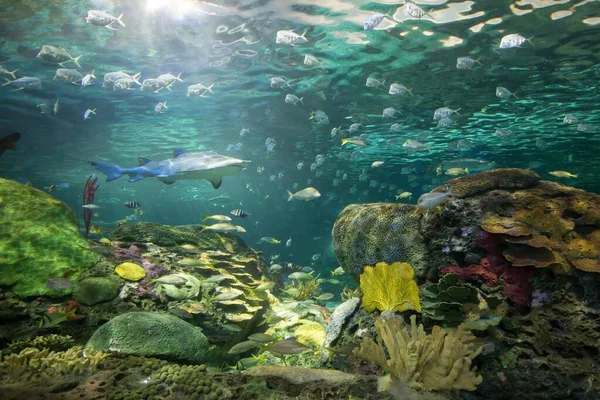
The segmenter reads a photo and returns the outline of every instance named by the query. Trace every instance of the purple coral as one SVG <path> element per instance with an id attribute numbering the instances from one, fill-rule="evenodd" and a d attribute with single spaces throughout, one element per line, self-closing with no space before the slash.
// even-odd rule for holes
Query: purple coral
<path id="1" fill-rule="evenodd" d="M 141 263 L 146 272 L 146 275 L 148 278 L 155 279 L 169 272 L 170 271 L 166 268 L 162 266 L 155 264 L 154 264 L 149 261 L 145 259 L 142 259 Z"/>
<path id="2" fill-rule="evenodd" d="M 114 254 L 115 258 L 121 260 L 126 259 L 135 261 L 140 262 L 142 261 L 141 250 L 140 248 L 133 244 L 128 248 L 122 248 L 118 246 L 115 246 L 115 250 Z"/>
<path id="3" fill-rule="evenodd" d="M 532 296 L 531 307 L 540 307 L 549 300 L 549 296 L 548 293 L 539 291 L 540 290 L 537 290 L 533 292 Z"/>

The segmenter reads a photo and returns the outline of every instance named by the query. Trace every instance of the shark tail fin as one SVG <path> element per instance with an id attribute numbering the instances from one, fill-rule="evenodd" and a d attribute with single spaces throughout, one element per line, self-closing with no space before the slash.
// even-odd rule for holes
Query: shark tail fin
<path id="1" fill-rule="evenodd" d="M 119 178 L 123 175 L 123 168 L 117 165 L 113 164 L 104 163 L 100 162 L 90 161 L 88 163 L 93 166 L 102 173 L 106 175 L 107 177 L 106 181 L 109 182 L 115 180 Z"/>

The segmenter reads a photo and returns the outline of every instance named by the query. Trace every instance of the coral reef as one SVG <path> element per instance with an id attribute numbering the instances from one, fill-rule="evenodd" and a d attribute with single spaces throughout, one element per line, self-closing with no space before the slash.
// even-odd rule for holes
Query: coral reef
<path id="1" fill-rule="evenodd" d="M 0 272 L 0 286 L 12 286 L 11 290 L 20 296 L 57 295 L 69 294 L 70 288 L 58 291 L 50 288 L 45 285 L 49 278 L 70 275 L 70 279 L 76 278 L 79 272 L 93 266 L 98 260 L 98 254 L 83 250 L 89 246 L 79 233 L 78 221 L 74 213 L 67 205 L 44 192 L 16 182 L 0 178 L 0 198 L 9 200 L 3 201 L 0 210 Z"/>
<path id="2" fill-rule="evenodd" d="M 487 191 L 494 189 L 522 189 L 534 186 L 540 181 L 539 175 L 535 172 L 531 170 L 525 170 L 514 168 L 502 168 L 483 172 L 476 174 L 459 177 L 450 180 L 443 185 L 432 190 L 432 192 L 446 192 L 449 188 L 451 193 L 454 197 L 461 198 L 469 197 Z"/>
<path id="3" fill-rule="evenodd" d="M 341 265 L 348 274 L 357 280 L 366 265 L 373 265 L 379 262 L 393 263 L 398 261 L 410 263 L 418 277 L 424 276 L 428 263 L 427 256 L 428 252 L 418 228 L 420 218 L 415 212 L 415 206 L 404 204 L 394 204 L 376 203 L 374 204 L 353 204 L 346 207 L 337 218 L 332 231 L 334 251 Z"/>
<path id="4" fill-rule="evenodd" d="M 472 391 L 482 382 L 482 377 L 475 374 L 471 369 L 472 360 L 481 352 L 481 348 L 474 349 L 472 342 L 474 338 L 462 324 L 457 331 L 448 333 L 438 326 L 434 326 L 432 333 L 427 336 L 422 325 L 416 326 L 416 316 L 411 316 L 411 325 L 410 329 L 405 328 L 401 319 L 393 317 L 385 319 L 381 318 L 374 323 L 380 340 L 376 343 L 370 338 L 365 338 L 358 349 L 353 352 L 364 359 L 372 361 L 382 368 L 389 374 L 382 385 L 388 390 L 393 387 L 395 381 L 399 381 L 414 389 L 425 390 L 460 389 Z"/>
<path id="5" fill-rule="evenodd" d="M 110 301 L 118 295 L 120 287 L 119 283 L 113 279 L 106 277 L 87 277 L 77 282 L 76 288 L 72 296 L 83 305 L 92 306 L 103 302 Z"/>
<path id="6" fill-rule="evenodd" d="M 419 289 L 414 279 L 414 272 L 410 264 L 397 262 L 390 265 L 382 262 L 377 263 L 375 267 L 366 266 L 360 277 L 360 286 L 363 294 L 362 301 L 363 308 L 368 311 L 373 311 L 377 309 L 381 311 L 395 311 L 400 312 L 410 310 L 421 311 L 421 306 L 419 296 Z"/>
<path id="7" fill-rule="evenodd" d="M 40 350 L 47 349 L 54 351 L 62 351 L 66 350 L 74 345 L 74 342 L 72 337 L 68 335 L 62 335 L 53 334 L 46 336 L 38 336 L 26 339 L 13 341 L 9 344 L 9 349 L 11 353 L 18 353 L 27 348 L 35 348 Z"/>
<path id="8" fill-rule="evenodd" d="M 51 351 L 47 349 L 27 348 L 18 353 L 13 353 L 5 356 L 0 359 L 0 371 L 8 377 L 10 381 L 14 382 L 21 381 L 49 381 L 52 377 L 73 374 L 82 375 L 89 372 L 93 372 L 106 356 L 106 353 L 89 351 L 85 358 L 81 356 L 82 350 L 82 346 L 75 346 L 65 351 L 57 352 Z"/>
<path id="9" fill-rule="evenodd" d="M 201 329 L 182 320 L 169 313 L 151 312 L 130 312 L 114 318 L 102 326 L 94 333 L 85 346 L 85 354 L 91 351 L 108 351 L 124 354 L 137 355 L 195 362 L 199 363 L 205 361 L 208 351 L 208 342 Z"/>

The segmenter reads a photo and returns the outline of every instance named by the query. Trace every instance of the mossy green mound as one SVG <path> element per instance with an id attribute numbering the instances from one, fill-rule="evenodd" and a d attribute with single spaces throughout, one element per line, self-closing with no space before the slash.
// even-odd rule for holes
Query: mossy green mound
<path id="1" fill-rule="evenodd" d="M 13 291 L 20 296 L 32 296 L 66 294 L 44 287 L 48 278 L 61 276 L 67 272 L 77 271 L 70 276 L 76 277 L 77 272 L 93 266 L 98 259 L 98 255 L 83 249 L 89 246 L 80 234 L 76 215 L 66 204 L 39 190 L 13 181 L 0 178 L 0 286 L 12 286 Z"/>
<path id="2" fill-rule="evenodd" d="M 91 306 L 96 304 L 111 300 L 116 297 L 119 291 L 120 287 L 119 283 L 112 279 L 107 277 L 88 277 L 78 282 L 74 294 L 74 298 L 82 304 Z"/>
<path id="3" fill-rule="evenodd" d="M 114 318 L 99 328 L 91 337 L 85 347 L 85 352 L 90 350 L 101 351 L 114 351 L 122 354 L 152 357 L 196 363 L 200 363 L 205 360 L 208 352 L 209 344 L 201 329 L 192 325 L 169 313 L 155 312 L 130 312 Z"/>

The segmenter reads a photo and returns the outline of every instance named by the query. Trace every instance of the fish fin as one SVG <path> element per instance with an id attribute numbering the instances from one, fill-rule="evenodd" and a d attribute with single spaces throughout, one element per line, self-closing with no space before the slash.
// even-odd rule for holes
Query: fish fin
<path id="1" fill-rule="evenodd" d="M 1 86 L 6 86 L 14 82 L 6 78 L 4 78 L 6 82 Z"/>
<path id="2" fill-rule="evenodd" d="M 110 182 L 119 178 L 124 174 L 121 167 L 117 165 L 93 161 L 89 161 L 88 164 L 94 167 L 107 176 L 106 182 Z"/>
<path id="3" fill-rule="evenodd" d="M 219 180 L 209 180 L 215 189 L 221 188 L 220 187 L 222 183 L 222 178 L 217 179 Z"/>
<path id="4" fill-rule="evenodd" d="M 73 61 L 78 68 L 81 68 L 81 65 L 79 64 L 79 60 L 82 55 L 79 56 L 71 59 L 71 61 Z"/>
<path id="5" fill-rule="evenodd" d="M 118 29 L 114 28 L 110 25 L 116 21 L 114 21 L 105 26 L 107 29 L 115 31 L 118 31 Z"/>
<path id="6" fill-rule="evenodd" d="M 136 182 L 144 179 L 146 177 L 140 174 L 136 174 L 136 175 L 131 176 L 129 180 L 130 183 Z"/>
<path id="7" fill-rule="evenodd" d="M 168 109 L 167 105 L 167 101 L 166 100 L 163 104 L 163 107 L 166 109 Z"/>
<path id="8" fill-rule="evenodd" d="M 10 70 L 8 73 L 9 74 L 10 74 L 14 80 L 15 79 L 16 79 L 15 73 L 19 70 L 17 69 L 15 69 L 15 70 L 11 72 Z"/>
<path id="9" fill-rule="evenodd" d="M 469 173 L 469 169 L 467 168 L 465 168 L 465 171 L 468 175 Z"/>
<path id="10" fill-rule="evenodd" d="M 287 191 L 288 197 L 287 201 L 292 201 L 290 200 L 294 199 L 294 196 L 289 190 Z"/>
<path id="11" fill-rule="evenodd" d="M 179 157 L 184 154 L 185 154 L 185 151 L 181 149 L 173 149 L 173 158 L 175 158 Z"/>
<path id="12" fill-rule="evenodd" d="M 164 178 L 156 178 L 165 184 L 170 185 L 174 183 L 175 181 L 175 180 Z"/>
<path id="13" fill-rule="evenodd" d="M 141 73 L 136 73 L 136 74 L 132 76 L 132 80 L 137 84 L 141 86 L 143 85 L 139 82 L 139 79 L 141 75 Z"/>
<path id="14" fill-rule="evenodd" d="M 122 27 L 126 27 L 126 25 L 122 22 L 121 18 L 123 17 L 123 14 L 122 14 L 117 18 L 114 20 L 119 23 Z"/>
<path id="15" fill-rule="evenodd" d="M 181 74 L 180 72 L 176 78 L 177 81 L 183 82 L 183 80 L 181 78 Z"/>
<path id="16" fill-rule="evenodd" d="M 152 161 L 153 160 L 151 160 L 147 158 L 139 157 L 138 160 L 138 165 L 141 166 L 145 165 Z"/>

